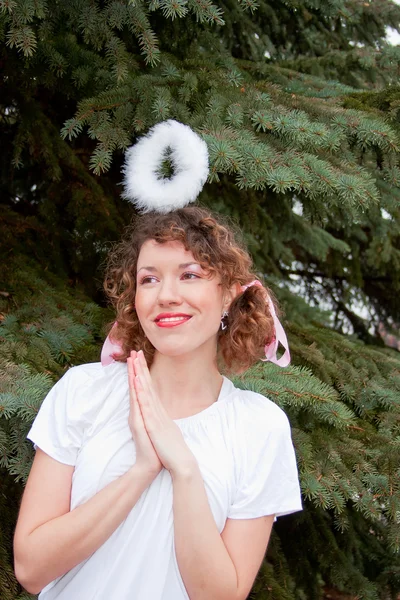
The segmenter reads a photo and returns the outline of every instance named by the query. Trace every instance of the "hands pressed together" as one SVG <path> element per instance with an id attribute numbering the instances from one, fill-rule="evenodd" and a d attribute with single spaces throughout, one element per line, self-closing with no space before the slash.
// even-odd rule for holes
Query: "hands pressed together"
<path id="1" fill-rule="evenodd" d="M 164 466 L 173 476 L 186 473 L 194 464 L 195 458 L 185 441 L 179 427 L 169 416 L 160 401 L 152 383 L 151 376 L 143 352 L 131 351 L 131 356 L 127 358 L 129 388 L 130 392 L 130 410 L 128 422 L 136 445 L 136 463 L 142 466 L 148 472 L 156 477 Z"/>

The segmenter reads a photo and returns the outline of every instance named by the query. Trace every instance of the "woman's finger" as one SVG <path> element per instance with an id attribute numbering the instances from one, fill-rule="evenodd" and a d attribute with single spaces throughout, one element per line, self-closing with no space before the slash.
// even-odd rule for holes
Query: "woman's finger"
<path id="1" fill-rule="evenodd" d="M 143 351 L 139 351 L 137 354 L 137 357 L 135 361 L 136 366 L 141 378 L 143 389 L 145 389 L 148 395 L 148 399 L 149 403 L 151 403 L 153 410 L 158 410 L 159 406 L 158 396 L 155 392 L 153 382 L 151 376 Z"/>
<path id="2" fill-rule="evenodd" d="M 152 382 L 147 379 L 143 367 L 138 355 L 133 362 L 134 366 L 135 373 L 137 380 L 139 380 L 141 385 L 140 390 L 141 393 L 145 393 L 149 402 L 153 401 L 152 400 L 152 390 L 151 388 Z M 136 392 L 138 393 L 139 391 L 136 386 Z"/>
<path id="3" fill-rule="evenodd" d="M 152 383 L 150 372 L 148 368 L 147 362 L 145 358 L 144 354 L 142 350 L 140 350 L 137 354 L 137 358 L 142 372 L 145 379 L 147 383 L 147 385 L 151 387 Z"/>
<path id="4" fill-rule="evenodd" d="M 134 362 L 135 374 L 137 375 L 141 375 L 143 380 L 145 381 L 143 365 L 142 361 L 140 358 L 140 352 L 141 351 L 137 352 L 135 358 L 133 362 Z"/>
<path id="5" fill-rule="evenodd" d="M 128 372 L 128 379 L 130 395 L 131 403 L 135 400 L 137 403 L 137 395 L 135 385 L 135 377 L 134 360 L 136 356 L 136 352 L 133 351 L 134 355 L 127 358 Z"/>
<path id="6" fill-rule="evenodd" d="M 127 357 L 128 375 L 129 390 L 131 394 L 135 394 L 134 379 L 135 374 L 134 372 L 133 365 L 133 361 L 135 357 L 136 359 L 136 351 L 134 356 L 132 356 L 133 352 L 131 352 L 131 356 Z"/>
<path id="7" fill-rule="evenodd" d="M 143 351 L 141 350 L 137 353 L 137 357 L 134 362 L 135 368 L 135 372 L 139 378 L 140 384 L 140 389 L 136 388 L 141 409 L 145 410 L 149 408 L 152 415 L 160 417 L 163 415 L 163 408 L 155 391 L 153 382 Z M 149 414 L 148 409 L 145 416 Z M 145 405 L 142 404 L 144 399 Z M 147 420 L 146 425 L 147 427 Z"/>
<path id="8" fill-rule="evenodd" d="M 130 412 L 132 416 L 133 425 L 138 428 L 141 424 L 144 427 L 143 419 L 138 401 L 137 396 L 134 380 L 135 376 L 133 365 L 133 359 L 129 357 L 127 358 L 128 372 L 128 376 L 130 399 Z"/>

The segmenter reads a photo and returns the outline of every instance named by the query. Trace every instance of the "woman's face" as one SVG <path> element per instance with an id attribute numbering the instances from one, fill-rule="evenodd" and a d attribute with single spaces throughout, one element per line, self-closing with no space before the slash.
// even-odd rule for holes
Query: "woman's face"
<path id="1" fill-rule="evenodd" d="M 215 274 L 211 276 L 204 271 L 191 252 L 186 250 L 180 242 L 169 242 L 160 244 L 152 240 L 147 240 L 142 246 L 138 257 L 135 304 L 137 315 L 146 336 L 159 353 L 171 356 L 177 356 L 192 352 L 205 345 L 210 347 L 210 352 L 215 352 L 217 332 L 220 326 L 221 316 L 228 303 L 224 298 L 219 275 Z"/>

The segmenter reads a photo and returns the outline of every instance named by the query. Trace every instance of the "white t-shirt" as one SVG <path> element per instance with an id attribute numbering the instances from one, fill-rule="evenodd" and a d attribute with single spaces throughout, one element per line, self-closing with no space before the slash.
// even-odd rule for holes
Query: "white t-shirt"
<path id="1" fill-rule="evenodd" d="M 302 510 L 297 468 L 289 421 L 281 408 L 260 394 L 236 388 L 225 376 L 218 400 L 206 409 L 192 416 L 175 420 L 182 432 L 185 440 L 198 461 L 211 509 L 219 531 L 223 530 L 227 518 L 246 519 L 273 514 L 279 516 Z M 126 363 L 115 362 L 106 367 L 96 362 L 70 368 L 46 396 L 27 437 L 49 455 L 60 462 L 74 466 L 70 510 L 84 503 L 108 484 L 124 474 L 135 462 L 135 446 L 128 423 L 129 393 Z M 51 582 L 40 593 L 39 600 L 189 600 L 177 563 L 174 544 L 172 479 L 168 471 L 163 469 L 141 496 L 126 518 L 103 545 L 88 558 L 65 574 Z"/>

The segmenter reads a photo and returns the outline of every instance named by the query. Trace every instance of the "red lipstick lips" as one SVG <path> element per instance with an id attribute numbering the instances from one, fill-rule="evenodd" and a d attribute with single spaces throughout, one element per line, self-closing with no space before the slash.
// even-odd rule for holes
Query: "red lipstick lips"
<path id="1" fill-rule="evenodd" d="M 188 321 L 192 316 L 182 313 L 160 313 L 155 319 L 156 326 L 165 328 L 170 327 L 175 327 L 184 323 Z"/>

